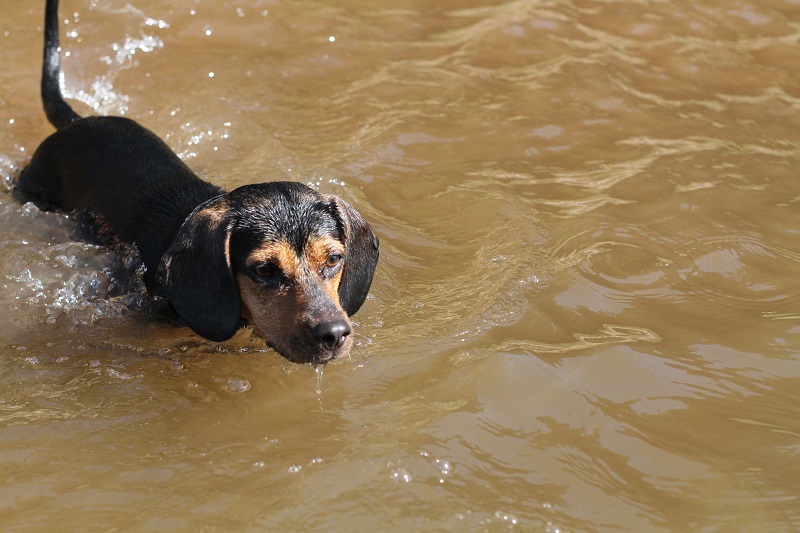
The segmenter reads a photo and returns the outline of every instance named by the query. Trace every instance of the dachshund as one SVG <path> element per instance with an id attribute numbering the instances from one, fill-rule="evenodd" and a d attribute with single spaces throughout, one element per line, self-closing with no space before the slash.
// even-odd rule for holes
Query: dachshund
<path id="1" fill-rule="evenodd" d="M 279 353 L 292 362 L 320 364 L 347 355 L 352 345 L 350 316 L 359 310 L 367 296 L 378 260 L 378 237 L 354 208 L 337 196 L 321 194 L 302 184 L 284 181 L 245 185 L 228 192 L 197 177 L 168 146 L 153 133 L 129 118 L 108 116 L 80 117 L 64 100 L 58 80 L 61 72 L 58 27 L 58 0 L 46 0 L 41 95 L 46 116 L 57 131 L 43 141 L 15 182 L 16 194 L 46 209 L 89 214 L 112 232 L 118 241 L 135 245 L 145 266 L 144 281 L 147 288 L 178 320 L 199 335 L 216 343 L 229 339 L 247 322 Z"/>

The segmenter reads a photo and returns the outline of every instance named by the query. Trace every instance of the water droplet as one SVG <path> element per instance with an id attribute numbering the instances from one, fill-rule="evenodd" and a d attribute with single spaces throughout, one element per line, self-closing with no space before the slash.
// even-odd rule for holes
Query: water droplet
<path id="1" fill-rule="evenodd" d="M 302 468 L 302 466 L 300 465 L 293 465 L 288 468 L 288 472 L 291 473 L 295 473 L 299 472 Z"/>
<path id="2" fill-rule="evenodd" d="M 407 483 L 412 481 L 412 478 L 409 472 L 402 468 L 398 468 L 391 472 L 391 479 L 396 482 L 403 483 Z"/>
<path id="3" fill-rule="evenodd" d="M 548 521 L 546 524 L 545 532 L 548 533 L 561 533 L 561 529 L 554 525 L 552 522 Z"/>
<path id="4" fill-rule="evenodd" d="M 435 459 L 433 462 L 434 466 L 444 475 L 447 475 L 452 472 L 452 466 L 450 462 L 446 460 L 442 459 Z"/>
<path id="5" fill-rule="evenodd" d="M 228 392 L 235 393 L 242 393 L 248 391 L 251 387 L 250 383 L 246 378 L 240 377 L 233 377 L 228 379 L 225 388 Z"/>
<path id="6" fill-rule="evenodd" d="M 322 382 L 324 367 L 324 365 L 319 364 L 315 365 L 316 379 L 317 377 L 316 386 L 316 392 L 319 396 L 322 392 Z"/>
<path id="7" fill-rule="evenodd" d="M 122 380 L 130 380 L 131 378 L 130 374 L 124 373 L 112 368 L 106 368 L 106 372 L 110 377 Z"/>
<path id="8" fill-rule="evenodd" d="M 514 525 L 518 524 L 518 519 L 513 515 L 499 511 L 495 513 L 495 517 L 509 524 Z"/>

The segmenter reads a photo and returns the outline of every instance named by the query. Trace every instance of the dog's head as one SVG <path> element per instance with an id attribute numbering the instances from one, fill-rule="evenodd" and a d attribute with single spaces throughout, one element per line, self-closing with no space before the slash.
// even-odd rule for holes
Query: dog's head
<path id="1" fill-rule="evenodd" d="M 346 355 L 352 344 L 350 316 L 359 309 L 367 296 L 378 258 L 378 239 L 370 227 L 352 207 L 338 197 L 322 195 L 303 185 L 291 182 L 273 182 L 240 187 L 203 205 L 189 217 L 161 261 L 157 276 L 160 294 L 167 298 L 175 311 L 196 333 L 211 340 L 224 341 L 235 334 L 243 318 L 247 319 L 272 347 L 291 361 L 320 363 Z"/>

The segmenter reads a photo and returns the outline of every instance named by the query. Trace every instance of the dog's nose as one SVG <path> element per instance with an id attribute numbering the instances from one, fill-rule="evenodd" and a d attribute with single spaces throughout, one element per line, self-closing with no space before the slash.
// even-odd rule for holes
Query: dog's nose
<path id="1" fill-rule="evenodd" d="M 342 346 L 351 331 L 349 324 L 343 319 L 335 319 L 323 322 L 313 327 L 310 332 L 313 338 L 324 348 L 332 351 Z"/>

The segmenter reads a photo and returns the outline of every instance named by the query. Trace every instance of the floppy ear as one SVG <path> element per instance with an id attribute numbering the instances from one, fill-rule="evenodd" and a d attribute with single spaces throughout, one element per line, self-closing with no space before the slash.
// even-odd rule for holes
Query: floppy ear
<path id="1" fill-rule="evenodd" d="M 161 283 L 159 293 L 167 299 L 180 318 L 195 332 L 205 338 L 217 342 L 227 340 L 235 334 L 241 322 L 241 312 L 238 288 L 231 268 L 229 248 L 233 222 L 223 198 L 218 198 L 204 204 L 184 222 L 171 246 L 164 255 L 158 268 L 158 278 Z"/>
<path id="2" fill-rule="evenodd" d="M 341 305 L 348 315 L 353 315 L 359 310 L 366 298 L 373 278 L 379 255 L 379 240 L 369 225 L 354 208 L 337 196 L 329 195 L 327 197 L 335 208 L 341 226 L 344 231 L 345 257 L 344 268 L 338 292 Z"/>

